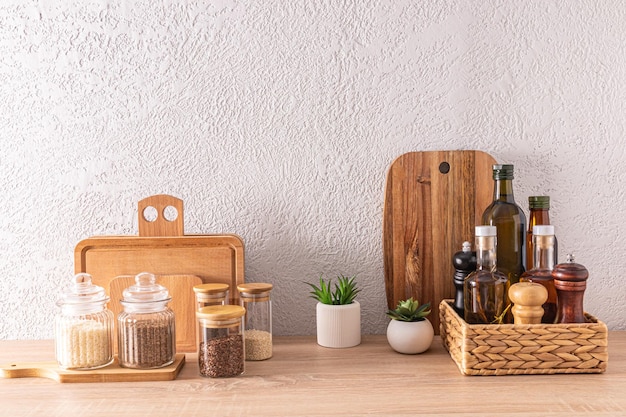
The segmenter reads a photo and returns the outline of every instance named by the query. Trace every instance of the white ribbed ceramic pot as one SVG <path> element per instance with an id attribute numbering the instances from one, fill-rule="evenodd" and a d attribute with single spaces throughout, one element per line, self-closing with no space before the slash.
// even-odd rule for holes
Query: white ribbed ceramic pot
<path id="1" fill-rule="evenodd" d="M 434 337 L 434 330 L 430 321 L 426 319 L 422 321 L 408 322 L 397 320 L 391 320 L 388 326 L 386 335 L 389 344 L 396 352 L 407 354 L 416 354 L 424 352 L 430 347 Z"/>
<path id="2" fill-rule="evenodd" d="M 360 344 L 361 340 L 360 304 L 355 300 L 353 303 L 345 305 L 330 305 L 317 302 L 316 308 L 317 330 L 317 343 L 322 346 L 332 348 L 343 348 L 352 347 Z"/>

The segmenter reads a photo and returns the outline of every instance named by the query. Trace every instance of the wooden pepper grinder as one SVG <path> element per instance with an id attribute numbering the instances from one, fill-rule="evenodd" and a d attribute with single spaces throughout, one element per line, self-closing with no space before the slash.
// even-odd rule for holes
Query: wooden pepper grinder
<path id="1" fill-rule="evenodd" d="M 557 310 L 556 323 L 586 323 L 583 306 L 583 298 L 586 287 L 586 282 L 588 278 L 588 270 L 582 265 L 575 263 L 573 255 L 567 254 L 567 262 L 556 265 L 551 274 L 554 280 L 554 284 L 557 292 Z"/>
<path id="2" fill-rule="evenodd" d="M 453 278 L 455 289 L 454 309 L 460 317 L 464 317 L 464 280 L 470 273 L 476 270 L 477 265 L 476 252 L 471 250 L 471 242 L 465 241 L 462 245 L 462 249 L 453 255 L 452 262 L 455 272 Z"/>
<path id="3" fill-rule="evenodd" d="M 512 310 L 514 318 L 514 324 L 540 324 L 545 311 L 542 306 L 546 301 L 548 297 L 547 289 L 541 284 L 530 282 L 520 282 L 511 285 L 508 292 L 510 300 L 514 303 Z"/>

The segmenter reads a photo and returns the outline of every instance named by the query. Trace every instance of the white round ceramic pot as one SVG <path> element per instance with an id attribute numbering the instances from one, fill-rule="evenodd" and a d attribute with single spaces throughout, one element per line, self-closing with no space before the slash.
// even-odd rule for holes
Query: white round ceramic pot
<path id="1" fill-rule="evenodd" d="M 429 349 L 434 337 L 434 330 L 430 321 L 427 319 L 414 322 L 408 322 L 396 320 L 391 320 L 387 328 L 387 340 L 391 347 L 397 352 L 405 354 L 416 354 L 424 352 Z"/>
<path id="2" fill-rule="evenodd" d="M 317 343 L 322 346 L 332 348 L 343 348 L 352 347 L 360 344 L 361 340 L 360 304 L 355 300 L 353 303 L 345 305 L 331 305 L 318 303 L 316 307 L 317 333 Z"/>

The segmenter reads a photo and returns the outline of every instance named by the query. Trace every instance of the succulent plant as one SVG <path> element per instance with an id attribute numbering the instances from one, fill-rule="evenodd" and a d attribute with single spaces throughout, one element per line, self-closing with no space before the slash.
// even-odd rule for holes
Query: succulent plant
<path id="1" fill-rule="evenodd" d="M 337 277 L 338 281 L 333 288 L 331 283 L 333 279 L 329 279 L 328 282 L 324 281 L 323 275 L 320 275 L 320 285 L 318 286 L 310 283 L 306 283 L 312 288 L 311 297 L 323 304 L 336 305 L 342 305 L 351 304 L 360 290 L 357 288 L 355 280 L 356 276 L 348 277 L 341 275 Z"/>
<path id="2" fill-rule="evenodd" d="M 386 314 L 390 319 L 409 322 L 423 321 L 431 312 L 430 303 L 420 305 L 419 302 L 411 297 L 411 298 L 399 302 L 395 310 L 388 310 Z"/>

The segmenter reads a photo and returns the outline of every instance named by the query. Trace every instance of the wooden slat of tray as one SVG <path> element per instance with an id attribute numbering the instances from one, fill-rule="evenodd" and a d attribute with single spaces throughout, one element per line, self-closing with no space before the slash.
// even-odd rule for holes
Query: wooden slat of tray
<path id="1" fill-rule="evenodd" d="M 185 354 L 176 354 L 175 360 L 172 364 L 162 368 L 152 369 L 132 369 L 120 367 L 117 359 L 110 365 L 103 368 L 92 370 L 73 371 L 60 368 L 56 362 L 20 362 L 8 364 L 0 366 L 0 376 L 7 378 L 40 377 L 52 379 L 62 383 L 91 382 L 122 382 L 145 381 L 163 381 L 176 379 L 185 362 Z"/>
<path id="2" fill-rule="evenodd" d="M 93 237 L 80 241 L 75 248 L 75 273 L 86 272 L 92 275 L 94 284 L 102 286 L 109 291 L 111 281 L 118 276 L 135 275 L 141 272 L 150 272 L 156 275 L 194 275 L 200 277 L 203 283 L 227 283 L 230 287 L 229 296 L 231 304 L 238 304 L 239 300 L 236 286 L 244 281 L 244 246 L 242 240 L 237 235 L 191 235 L 167 237 L 114 236 Z"/>

